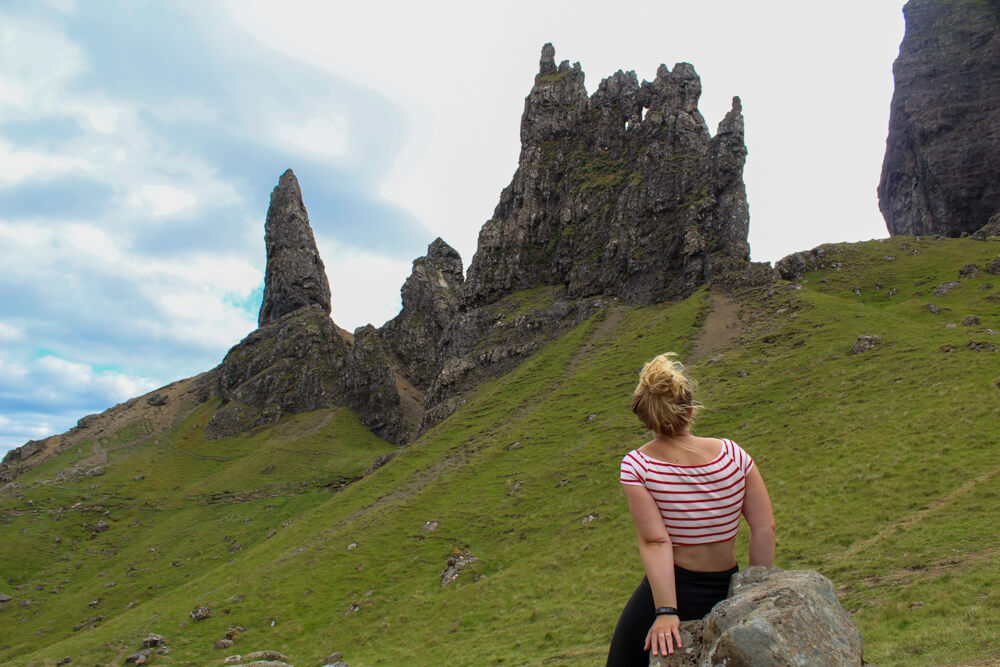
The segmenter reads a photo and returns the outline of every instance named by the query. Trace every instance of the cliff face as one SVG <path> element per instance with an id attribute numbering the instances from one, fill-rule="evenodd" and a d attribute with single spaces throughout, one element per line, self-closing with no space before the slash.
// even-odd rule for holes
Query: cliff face
<path id="1" fill-rule="evenodd" d="M 564 61 L 556 68 L 553 47 L 547 43 L 522 117 L 520 162 L 510 185 L 504 189 L 492 219 L 483 226 L 464 290 L 465 304 L 472 307 L 494 302 L 509 292 L 544 285 L 564 285 L 570 298 L 602 294 L 616 296 L 630 303 L 646 303 L 687 296 L 720 270 L 727 259 L 747 260 L 748 209 L 742 175 L 746 155 L 741 108 L 737 97 L 713 138 L 697 106 L 701 91 L 701 81 L 690 64 L 680 63 L 670 70 L 661 64 L 654 81 L 639 84 L 634 72 L 618 72 L 601 82 L 593 96 L 587 97 L 581 67 Z"/>
<path id="2" fill-rule="evenodd" d="M 1000 208 L 1000 71 L 1000 0 L 911 0 L 905 5 L 906 32 L 893 68 L 895 86 L 891 107 L 886 152 L 878 191 L 879 205 L 891 235 L 941 234 L 949 237 L 978 231 Z"/>

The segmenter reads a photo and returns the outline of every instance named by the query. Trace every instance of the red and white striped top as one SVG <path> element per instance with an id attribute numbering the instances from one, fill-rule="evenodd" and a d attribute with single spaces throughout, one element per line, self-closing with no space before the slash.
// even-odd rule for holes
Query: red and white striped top
<path id="1" fill-rule="evenodd" d="M 745 477 L 754 464 L 752 459 L 737 443 L 723 439 L 720 453 L 711 463 L 693 466 L 676 465 L 650 457 L 637 449 L 628 453 L 621 463 L 620 482 L 627 485 L 643 486 L 649 491 L 657 505 L 673 544 L 684 545 L 702 544 L 726 541 L 737 537 L 745 493 Z"/>

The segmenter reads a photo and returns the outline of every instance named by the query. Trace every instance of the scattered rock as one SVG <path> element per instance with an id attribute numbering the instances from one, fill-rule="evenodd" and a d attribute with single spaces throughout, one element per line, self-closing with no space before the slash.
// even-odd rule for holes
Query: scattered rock
<path id="1" fill-rule="evenodd" d="M 192 619 L 196 621 L 201 621 L 206 619 L 210 617 L 211 611 L 208 606 L 197 606 L 189 614 Z"/>
<path id="2" fill-rule="evenodd" d="M 0 594 L 0 605 L 13 601 L 14 598 L 8 595 L 1 593 Z"/>
<path id="3" fill-rule="evenodd" d="M 882 341 L 878 336 L 870 335 L 862 335 L 857 337 L 857 339 L 853 345 L 850 354 L 855 355 L 875 349 Z"/>
<path id="4" fill-rule="evenodd" d="M 166 405 L 169 399 L 168 395 L 164 393 L 156 393 L 151 396 L 147 398 L 147 404 L 154 407 L 160 407 Z"/>
<path id="5" fill-rule="evenodd" d="M 388 463 L 394 458 L 396 452 L 391 452 L 377 456 L 374 461 L 366 471 L 364 475 L 368 475 L 374 472 Z"/>
<path id="6" fill-rule="evenodd" d="M 861 287 L 854 287 L 853 289 L 853 293 L 858 297 L 862 296 L 862 292 L 860 288 Z"/>
<path id="7" fill-rule="evenodd" d="M 225 633 L 225 639 L 235 640 L 238 635 L 246 632 L 246 628 L 239 626 L 231 626 Z"/>
<path id="8" fill-rule="evenodd" d="M 234 664 L 241 663 L 243 659 L 242 655 L 237 654 L 235 655 L 231 655 L 224 659 L 223 664 Z"/>
<path id="9" fill-rule="evenodd" d="M 523 446 L 520 441 L 515 441 L 515 442 L 507 446 L 505 450 L 510 451 L 514 450 L 521 449 Z"/>
<path id="10" fill-rule="evenodd" d="M 999 255 L 993 259 L 987 267 L 987 273 L 994 275 L 1000 275 L 1000 255 Z"/>
<path id="11" fill-rule="evenodd" d="M 958 279 L 968 279 L 975 278 L 979 272 L 979 267 L 974 263 L 969 263 L 961 267 L 958 272 Z"/>
<path id="12" fill-rule="evenodd" d="M 126 657 L 124 662 L 138 665 L 142 665 L 146 663 L 153 652 L 152 649 L 143 649 Z"/>
<path id="13" fill-rule="evenodd" d="M 95 532 L 101 533 L 105 532 L 111 528 L 109 524 L 102 519 L 98 521 L 94 528 Z"/>
<path id="14" fill-rule="evenodd" d="M 79 631 L 85 628 L 90 629 L 94 627 L 99 623 L 103 622 L 103 616 L 98 616 L 92 617 L 74 626 L 73 630 L 74 632 Z"/>
<path id="15" fill-rule="evenodd" d="M 785 571 L 775 567 L 750 566 L 733 576 L 728 598 L 717 604 L 705 618 L 681 623 L 683 649 L 670 656 L 651 657 L 649 667 L 674 667 L 704 665 L 771 665 L 776 666 L 809 665 L 862 665 L 862 637 L 855 623 L 840 604 L 830 581 L 814 571 Z"/>
<path id="16" fill-rule="evenodd" d="M 341 660 L 343 654 L 339 651 L 335 651 L 326 657 L 323 661 L 325 665 L 331 665 Z"/>
<path id="17" fill-rule="evenodd" d="M 456 548 L 447 561 L 447 565 L 442 573 L 441 582 L 442 587 L 454 581 L 465 568 L 470 564 L 478 560 L 466 548 Z"/>
<path id="18" fill-rule="evenodd" d="M 420 529 L 423 532 L 433 532 L 437 530 L 440 525 L 440 521 L 436 520 L 426 521 Z"/>
<path id="19" fill-rule="evenodd" d="M 105 474 L 105 470 L 102 466 L 97 466 L 85 472 L 85 476 L 90 477 L 100 476 Z"/>
<path id="20" fill-rule="evenodd" d="M 935 314 L 935 315 L 940 313 L 940 308 L 937 306 L 933 304 L 928 304 L 927 303 L 926 308 L 930 313 Z"/>
<path id="21" fill-rule="evenodd" d="M 270 539 L 276 535 L 276 530 L 272 528 L 273 529 L 270 529 L 266 536 L 266 539 Z"/>
<path id="22" fill-rule="evenodd" d="M 249 653 L 243 656 L 243 660 L 256 661 L 274 661 L 287 663 L 289 662 L 289 658 L 280 652 L 271 650 L 262 650 Z"/>
<path id="23" fill-rule="evenodd" d="M 77 423 L 77 428 L 84 429 L 88 429 L 93 427 L 100 419 L 100 414 L 90 414 L 79 419 Z"/>
<path id="24" fill-rule="evenodd" d="M 71 663 L 73 661 L 73 657 L 67 656 L 58 661 L 56 664 L 57 666 Z"/>
<path id="25" fill-rule="evenodd" d="M 508 497 L 513 496 L 518 490 L 521 486 L 521 481 L 515 481 L 511 484 L 507 494 Z"/>
<path id="26" fill-rule="evenodd" d="M 213 647 L 216 649 L 226 649 L 230 648 L 236 644 L 232 639 L 220 639 L 213 643 Z"/>
<path id="27" fill-rule="evenodd" d="M 934 290 L 934 296 L 941 296 L 945 295 L 951 291 L 961 286 L 959 282 L 955 281 L 951 281 L 938 285 Z"/>
<path id="28" fill-rule="evenodd" d="M 898 294 L 898 289 L 894 287 L 888 291 L 888 292 L 887 296 L 891 298 L 897 294 Z"/>
<path id="29" fill-rule="evenodd" d="M 556 488 L 560 488 L 565 486 L 569 483 L 569 479 L 567 478 L 563 478 L 556 484 Z"/>
<path id="30" fill-rule="evenodd" d="M 144 648 L 156 648 L 166 646 L 166 639 L 160 635 L 151 633 L 142 640 L 141 647 Z"/>
<path id="31" fill-rule="evenodd" d="M 600 517 L 600 514 L 596 513 L 592 513 L 585 516 L 582 520 L 582 525 L 586 525 L 596 519 Z"/>
<path id="32" fill-rule="evenodd" d="M 998 350 L 997 346 L 990 342 L 986 341 L 969 341 L 967 345 L 968 348 L 973 351 L 981 351 L 994 352 Z"/>
<path id="33" fill-rule="evenodd" d="M 133 478 L 134 481 L 139 482 L 137 481 L 141 481 L 144 479 L 144 475 L 140 474 L 138 474 L 133 477 Z"/>
<path id="34" fill-rule="evenodd" d="M 358 543 L 356 542 L 351 542 L 347 547 L 348 551 L 352 551 L 356 549 L 358 547 Z"/>
<path id="35" fill-rule="evenodd" d="M 974 315 L 966 316 L 962 321 L 962 326 L 976 326 L 981 324 L 980 318 Z"/>
<path id="36" fill-rule="evenodd" d="M 883 262 L 884 261 L 895 261 L 897 257 L 893 256 L 887 255 L 882 257 Z"/>

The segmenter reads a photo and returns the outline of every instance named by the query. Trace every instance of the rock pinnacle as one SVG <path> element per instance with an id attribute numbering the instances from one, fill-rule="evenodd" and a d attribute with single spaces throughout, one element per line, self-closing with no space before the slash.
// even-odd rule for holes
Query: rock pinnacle
<path id="1" fill-rule="evenodd" d="M 267 261 L 264 292 L 257 325 L 263 326 L 290 312 L 313 304 L 318 305 L 329 315 L 331 308 L 331 292 L 323 263 L 319 255 L 298 182 L 292 170 L 288 169 L 281 177 L 278 184 L 272 191 L 265 226 L 265 237 Z"/>

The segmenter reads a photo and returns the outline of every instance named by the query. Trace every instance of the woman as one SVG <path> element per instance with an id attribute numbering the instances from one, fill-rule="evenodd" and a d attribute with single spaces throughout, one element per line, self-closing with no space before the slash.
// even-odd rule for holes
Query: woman
<path id="1" fill-rule="evenodd" d="M 640 554 L 646 575 L 621 614 L 611 645 L 607 665 L 613 667 L 648 665 L 648 649 L 655 655 L 667 655 L 682 646 L 679 626 L 681 621 L 701 618 L 727 595 L 730 577 L 736 572 L 735 543 L 741 513 L 751 528 L 749 559 L 750 565 L 772 565 L 775 551 L 775 529 L 771 503 L 762 477 L 748 454 L 731 440 L 699 437 L 690 433 L 695 405 L 691 386 L 680 365 L 670 353 L 658 356 L 643 367 L 632 401 L 632 410 L 655 437 L 623 458 L 620 477 L 637 530 Z"/>

